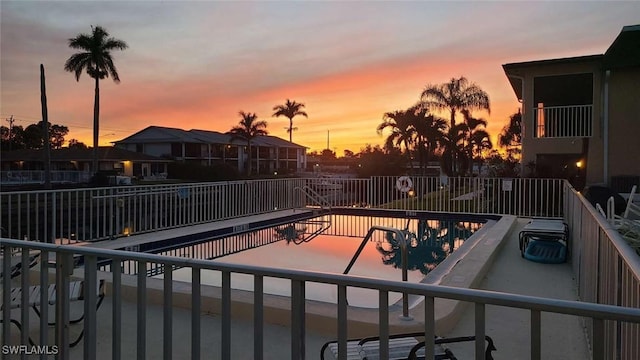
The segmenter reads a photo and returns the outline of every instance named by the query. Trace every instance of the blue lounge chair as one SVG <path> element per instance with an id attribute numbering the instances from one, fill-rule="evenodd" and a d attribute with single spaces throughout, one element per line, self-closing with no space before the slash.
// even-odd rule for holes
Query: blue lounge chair
<path id="1" fill-rule="evenodd" d="M 568 257 L 569 234 L 568 225 L 561 220 L 553 219 L 533 219 L 519 232 L 519 248 L 522 257 L 532 261 L 551 264 L 556 263 L 564 263 Z"/>

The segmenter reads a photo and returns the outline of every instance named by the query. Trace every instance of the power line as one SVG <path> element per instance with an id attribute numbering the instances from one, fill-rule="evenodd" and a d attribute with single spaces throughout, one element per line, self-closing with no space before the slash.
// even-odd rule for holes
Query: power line
<path id="1" fill-rule="evenodd" d="M 36 118 L 25 116 L 19 115 L 13 120 L 20 123 L 31 125 L 30 124 L 36 123 L 41 121 L 41 118 Z M 89 129 L 93 129 L 92 125 L 87 125 L 71 122 L 65 122 L 59 125 L 69 126 L 73 126 L 74 128 Z M 120 127 L 118 128 L 102 127 L 101 125 L 100 130 L 115 131 L 121 131 L 128 132 L 139 131 L 135 129 L 129 129 Z M 0 114 L 0 117 L 4 117 L 8 115 L 5 114 Z M 13 118 L 15 115 L 9 115 Z"/>

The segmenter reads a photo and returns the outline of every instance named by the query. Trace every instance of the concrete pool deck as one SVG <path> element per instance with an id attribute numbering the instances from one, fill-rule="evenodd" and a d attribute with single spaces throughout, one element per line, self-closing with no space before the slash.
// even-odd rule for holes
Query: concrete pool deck
<path id="1" fill-rule="evenodd" d="M 486 264 L 486 275 L 474 279 L 475 287 L 490 290 L 568 300 L 576 300 L 575 283 L 570 264 L 550 265 L 534 263 L 521 258 L 518 249 L 518 233 L 528 220 L 519 218 L 508 231 L 505 239 L 492 255 L 492 261 Z M 489 306 L 486 311 L 486 333 L 494 339 L 498 351 L 494 353 L 494 359 L 510 359 L 529 358 L 529 311 Z M 550 314 L 542 314 L 542 358 L 571 359 L 584 359 L 590 356 L 579 318 Z M 251 312 L 240 318 L 232 318 L 232 359 L 253 359 L 253 349 Z M 284 325 L 264 324 L 265 359 L 289 359 L 291 330 Z M 172 341 L 174 359 L 190 359 L 190 310 L 173 307 L 174 336 Z M 151 301 L 147 308 L 147 358 L 159 358 L 162 354 L 162 327 L 163 309 L 158 302 Z M 201 317 L 202 325 L 202 355 L 208 358 L 219 359 L 220 329 L 220 316 L 204 313 Z M 122 322 L 123 358 L 135 358 L 136 304 L 124 298 Z M 108 295 L 98 314 L 99 320 L 98 339 L 99 359 L 106 359 L 111 357 L 111 299 Z M 321 345 L 325 342 L 336 338 L 336 330 L 325 331 L 307 330 L 306 359 L 318 359 Z M 473 307 L 460 309 L 460 320 L 450 326 L 451 330 L 439 331 L 440 336 L 460 336 L 473 334 Z M 449 346 L 458 358 L 473 358 L 473 344 L 459 344 Z M 81 358 L 81 345 L 72 350 L 72 358 Z M 307 318 L 308 328 L 314 328 L 313 316 Z M 31 328 L 34 336 L 38 324 L 34 322 Z M 174 289 L 183 286 L 175 284 Z M 306 306 L 310 311 L 314 306 Z M 358 313 L 349 309 L 349 313 Z"/>

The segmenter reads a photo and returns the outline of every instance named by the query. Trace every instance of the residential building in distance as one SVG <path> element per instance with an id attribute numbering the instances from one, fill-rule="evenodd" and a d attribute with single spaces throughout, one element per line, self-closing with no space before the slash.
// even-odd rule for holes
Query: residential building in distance
<path id="1" fill-rule="evenodd" d="M 153 176 L 166 177 L 167 171 L 167 165 L 171 160 L 134 152 L 119 148 L 109 147 L 99 147 L 98 152 L 99 171 L 105 171 L 124 176 L 143 179 Z M 10 151 L 4 151 L 0 159 L 0 180 L 4 184 L 42 183 L 44 181 L 45 155 L 43 149 L 21 149 Z M 50 150 L 50 162 L 53 182 L 64 182 L 81 183 L 88 182 L 93 174 L 91 167 L 94 151 L 90 148 L 62 148 Z"/>
<path id="2" fill-rule="evenodd" d="M 591 184 L 606 184 L 621 192 L 628 192 L 632 184 L 637 184 L 640 177 L 640 101 L 640 25 L 625 26 L 604 54 L 503 64 L 503 68 L 518 99 L 522 104 L 523 126 L 522 149 L 522 167 L 535 164 L 537 176 L 568 178 L 579 188 Z"/>
<path id="3" fill-rule="evenodd" d="M 114 142 L 115 147 L 153 156 L 202 165 L 210 165 L 223 163 L 234 166 L 240 171 L 244 171 L 249 158 L 247 144 L 245 140 L 234 138 L 228 134 L 213 131 L 192 129 L 192 130 L 155 126 L 150 126 L 124 139 Z M 277 172 L 296 173 L 302 171 L 306 166 L 306 147 L 272 136 L 259 136 L 251 140 L 252 162 L 252 173 L 267 174 Z"/>

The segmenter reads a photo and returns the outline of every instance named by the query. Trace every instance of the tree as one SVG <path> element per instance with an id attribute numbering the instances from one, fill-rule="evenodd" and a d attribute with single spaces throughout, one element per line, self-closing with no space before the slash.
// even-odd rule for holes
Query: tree
<path id="1" fill-rule="evenodd" d="M 43 137 L 44 137 L 42 126 L 35 124 L 31 124 L 26 127 L 23 134 L 24 148 L 27 149 L 42 149 L 44 145 Z"/>
<path id="2" fill-rule="evenodd" d="M 510 116 L 509 124 L 504 127 L 498 137 L 499 146 L 506 148 L 507 154 L 514 159 L 517 159 L 521 153 L 522 139 L 522 116 L 520 110 L 519 111 Z"/>
<path id="3" fill-rule="evenodd" d="M 22 126 L 18 125 L 14 125 L 11 129 L 5 126 L 0 126 L 0 150 L 4 151 L 15 150 L 24 148 L 24 130 Z"/>
<path id="4" fill-rule="evenodd" d="M 493 146 L 488 133 L 485 129 L 487 124 L 487 120 L 472 117 L 468 110 L 463 110 L 465 138 L 466 143 L 464 146 L 469 163 L 469 175 L 472 175 L 473 171 L 473 158 L 479 158 L 479 171 L 482 164 L 482 151 L 491 149 Z"/>
<path id="5" fill-rule="evenodd" d="M 453 78 L 447 83 L 435 85 L 428 85 L 421 94 L 421 99 L 420 104 L 429 110 L 450 111 L 450 131 L 455 125 L 456 113 L 465 110 L 469 111 L 474 110 L 487 110 L 490 114 L 490 103 L 488 94 L 475 84 L 469 81 L 465 77 Z M 454 173 L 459 165 L 456 163 L 457 155 L 451 152 L 450 168 L 444 170 L 450 173 Z"/>
<path id="6" fill-rule="evenodd" d="M 365 148 L 361 149 L 358 156 L 359 160 L 359 165 L 357 168 L 358 177 L 363 178 L 367 178 L 373 176 L 398 176 L 398 174 L 403 174 L 406 170 L 406 160 L 397 148 L 389 149 L 385 152 L 379 145 L 372 147 L 371 145 L 367 144 Z"/>
<path id="7" fill-rule="evenodd" d="M 356 154 L 352 151 L 348 149 L 344 149 L 343 152 L 343 157 L 346 158 L 351 159 L 356 158 Z"/>
<path id="8" fill-rule="evenodd" d="M 76 139 L 70 139 L 68 142 L 68 146 L 69 148 L 86 149 L 88 148 L 88 146 L 82 142 Z"/>
<path id="9" fill-rule="evenodd" d="M 456 113 L 463 110 L 487 110 L 490 114 L 490 104 L 488 94 L 475 84 L 470 82 L 464 77 L 457 78 L 453 78 L 447 83 L 432 85 L 428 85 L 421 94 L 421 105 L 430 110 L 437 110 L 442 111 L 446 110 L 450 111 L 450 126 L 454 127 Z"/>
<path id="10" fill-rule="evenodd" d="M 247 142 L 248 154 L 248 160 L 247 175 L 251 175 L 252 159 L 251 144 L 252 140 L 258 136 L 263 136 L 269 134 L 266 130 L 267 122 L 262 120 L 258 120 L 256 113 L 246 113 L 240 110 L 239 114 L 241 117 L 239 124 L 231 129 L 228 133 L 232 135 L 231 141 L 238 139 L 244 140 Z"/>
<path id="11" fill-rule="evenodd" d="M 435 155 L 435 150 L 444 143 L 445 132 L 447 124 L 445 120 L 436 116 L 429 114 L 427 110 L 423 108 L 413 108 L 414 111 L 409 115 L 410 121 L 414 130 L 415 146 L 418 152 L 421 170 L 424 171 L 428 162 L 430 156 Z"/>
<path id="12" fill-rule="evenodd" d="M 443 139 L 441 162 L 441 167 L 448 176 L 456 176 L 460 175 L 460 171 L 467 168 L 468 162 L 467 153 L 465 150 L 465 141 L 467 125 L 464 123 L 459 123 L 448 129 Z"/>
<path id="13" fill-rule="evenodd" d="M 120 79 L 111 54 L 112 50 L 124 50 L 129 47 L 124 41 L 109 37 L 109 33 L 105 29 L 100 26 L 92 26 L 92 34 L 80 34 L 75 37 L 68 40 L 69 47 L 81 51 L 71 56 L 65 63 L 64 68 L 66 71 L 73 72 L 78 82 L 83 71 L 85 71 L 91 78 L 95 79 L 93 129 L 93 170 L 95 173 L 98 169 L 98 148 L 99 126 L 99 106 L 100 102 L 99 87 L 99 81 L 110 76 L 115 83 L 119 83 Z"/>
<path id="14" fill-rule="evenodd" d="M 376 130 L 379 135 L 381 135 L 385 129 L 389 129 L 390 132 L 385 141 L 385 148 L 390 149 L 394 148 L 396 146 L 402 150 L 403 145 L 408 160 L 411 161 L 411 149 L 413 145 L 415 130 L 413 126 L 413 119 L 411 115 L 413 108 L 406 110 L 399 110 L 392 112 L 388 112 L 383 115 L 383 122 L 379 124 Z"/>
<path id="15" fill-rule="evenodd" d="M 64 137 L 68 134 L 69 130 L 66 126 L 54 124 L 53 125 L 49 123 L 49 135 L 51 147 L 54 149 L 60 149 L 65 141 Z M 41 126 L 42 122 L 37 125 Z"/>
<path id="16" fill-rule="evenodd" d="M 298 115 L 305 116 L 303 117 L 308 118 L 308 114 L 301 109 L 305 107 L 305 104 L 296 102 L 291 100 L 287 99 L 285 103 L 286 104 L 274 106 L 273 109 L 274 112 L 272 116 L 275 117 L 284 116 L 289 119 L 289 126 L 287 130 L 290 138 L 290 142 L 292 142 L 292 132 L 298 129 L 293 127 L 293 118 Z"/>

